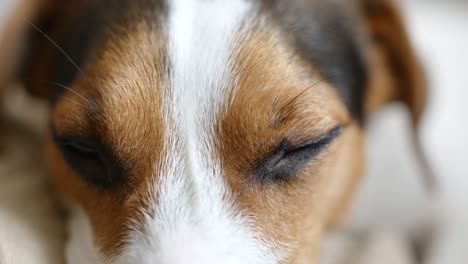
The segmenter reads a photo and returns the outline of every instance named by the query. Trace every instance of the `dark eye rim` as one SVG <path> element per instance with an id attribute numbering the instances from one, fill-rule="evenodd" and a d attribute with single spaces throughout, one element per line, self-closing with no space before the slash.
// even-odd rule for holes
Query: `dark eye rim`
<path id="1" fill-rule="evenodd" d="M 53 140 L 60 151 L 64 160 L 70 167 L 76 173 L 86 180 L 89 183 L 101 189 L 105 189 L 116 185 L 116 183 L 121 182 L 123 175 L 123 170 L 118 161 L 110 153 L 103 144 L 93 137 L 85 137 L 64 135 L 60 135 L 57 130 L 53 129 Z"/>
<path id="2" fill-rule="evenodd" d="M 82 156 L 87 156 L 90 158 L 99 158 L 99 155 L 97 150 L 89 144 L 84 142 L 84 141 L 76 139 L 60 138 L 56 138 L 55 141 L 60 147 L 67 150 L 71 152 L 73 152 Z"/>
<path id="3" fill-rule="evenodd" d="M 318 157 L 335 139 L 341 135 L 343 129 L 343 125 L 338 125 L 321 136 L 312 139 L 299 144 L 294 144 L 286 139 L 281 142 L 276 148 L 262 159 L 255 163 L 252 174 L 255 180 L 263 185 L 265 184 L 279 182 L 287 182 L 300 172 L 307 164 Z"/>
<path id="4" fill-rule="evenodd" d="M 62 150 L 69 151 L 84 157 L 89 156 L 90 158 L 99 156 L 99 153 L 97 140 L 91 138 L 87 136 L 63 135 L 57 131 L 53 126 L 52 130 L 52 134 L 53 140 L 58 147 Z"/>
<path id="5" fill-rule="evenodd" d="M 329 143 L 330 145 L 331 141 L 340 135 L 342 130 L 342 126 L 341 125 L 337 125 L 326 133 L 317 138 L 307 141 L 301 144 L 296 145 L 292 144 L 288 145 L 287 144 L 283 147 L 286 153 L 299 151 L 304 149 L 311 148 L 326 147 Z"/>

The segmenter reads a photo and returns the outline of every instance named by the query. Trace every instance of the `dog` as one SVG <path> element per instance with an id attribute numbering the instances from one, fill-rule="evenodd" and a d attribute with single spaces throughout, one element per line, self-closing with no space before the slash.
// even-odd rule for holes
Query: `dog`
<path id="1" fill-rule="evenodd" d="M 405 104 L 415 125 L 423 114 L 426 92 L 423 70 L 411 45 L 396 4 L 389 0 L 87 0 L 83 1 L 36 1 L 25 18 L 15 22 L 15 35 L 26 29 L 26 43 L 17 75 L 32 94 L 48 98 L 50 102 L 50 122 L 44 155 L 54 184 L 69 208 L 69 238 L 66 255 L 68 263 L 256 263 L 316 263 L 323 234 L 343 221 L 363 171 L 364 157 L 363 149 L 365 118 L 387 103 L 395 100 Z M 11 42 L 12 38 L 4 35 L 3 40 Z"/>

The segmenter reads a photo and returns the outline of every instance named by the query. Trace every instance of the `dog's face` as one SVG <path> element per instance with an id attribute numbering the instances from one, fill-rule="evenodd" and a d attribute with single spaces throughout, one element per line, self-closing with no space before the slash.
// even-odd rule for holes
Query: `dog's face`
<path id="1" fill-rule="evenodd" d="M 391 70 L 381 62 L 384 55 L 372 56 L 373 45 L 357 4 L 347 1 L 254 1 L 238 0 L 192 1 L 175 0 L 171 1 L 117 1 L 102 21 L 90 19 L 101 7 L 92 3 L 65 25 L 70 37 L 61 39 L 59 45 L 71 54 L 72 61 L 52 47 L 49 56 L 55 58 L 49 79 L 57 80 L 60 88 L 53 93 L 47 157 L 57 187 L 71 205 L 70 240 L 67 255 L 71 263 L 309 263 L 315 259 L 322 232 L 342 213 L 362 171 L 362 119 L 367 107 L 388 97 L 385 92 L 366 92 L 378 74 L 382 88 L 391 86 Z M 372 70 L 370 65 L 381 65 L 378 70 Z"/>

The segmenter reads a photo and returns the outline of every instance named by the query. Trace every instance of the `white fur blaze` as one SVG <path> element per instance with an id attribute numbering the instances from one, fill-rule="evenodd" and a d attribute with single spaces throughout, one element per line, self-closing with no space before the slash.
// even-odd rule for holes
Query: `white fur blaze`
<path id="1" fill-rule="evenodd" d="M 227 96 L 235 86 L 236 80 L 231 61 L 235 55 L 237 36 L 253 7 L 249 1 L 239 0 L 172 0 L 167 2 L 169 9 L 167 25 L 165 29 L 167 34 L 170 66 L 169 87 L 163 89 L 165 124 L 165 158 L 156 167 L 166 169 L 155 171 L 152 193 L 159 194 L 151 201 L 154 207 L 147 210 L 144 224 L 135 224 L 123 254 L 118 259 L 117 263 L 166 264 L 242 264 L 273 264 L 279 262 L 279 254 L 273 242 L 269 242 L 253 225 L 249 218 L 235 207 L 230 189 L 225 180 L 221 163 L 214 150 L 216 120 L 220 117 L 227 101 Z"/>

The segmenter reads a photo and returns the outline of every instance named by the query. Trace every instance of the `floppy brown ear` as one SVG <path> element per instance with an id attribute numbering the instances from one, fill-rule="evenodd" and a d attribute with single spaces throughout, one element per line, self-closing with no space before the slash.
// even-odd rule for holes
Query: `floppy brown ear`
<path id="1" fill-rule="evenodd" d="M 52 30 L 55 26 L 55 22 L 61 2 L 57 0 L 35 0 L 41 2 L 40 8 L 33 17 L 26 21 L 27 31 L 26 33 L 27 37 L 23 58 L 23 63 L 20 68 L 19 77 L 24 84 L 29 93 L 35 96 L 46 98 L 50 96 L 53 85 L 48 78 L 52 59 L 53 50 L 56 49 L 55 42 Z"/>
<path id="2" fill-rule="evenodd" d="M 412 125 L 411 133 L 414 150 L 421 167 L 425 184 L 428 190 L 433 191 L 437 188 L 437 180 L 430 167 L 418 134 L 418 126 L 425 108 L 427 93 L 427 85 L 423 69 L 411 44 L 398 8 L 393 0 L 358 0 L 361 2 L 367 28 L 371 38 L 371 44 L 369 60 L 370 77 L 369 84 L 365 98 L 365 108 L 367 113 L 373 112 L 388 102 L 397 101 L 403 102 L 407 107 L 411 115 Z"/>
<path id="3" fill-rule="evenodd" d="M 416 56 L 410 41 L 400 14 L 400 12 L 393 0 L 359 0 L 361 1 L 366 24 L 371 37 L 372 45 L 370 57 L 370 68 L 371 72 L 369 85 L 365 100 L 367 112 L 372 112 L 376 110 L 385 103 L 396 100 L 404 103 L 409 109 L 414 124 L 418 123 L 424 110 L 426 99 L 426 83 L 422 67 Z"/>
<path id="4" fill-rule="evenodd" d="M 41 12 L 42 8 L 45 8 L 45 0 L 16 0 L 7 2 L 1 7 L 11 7 L 5 10 L 6 12 L 5 17 L 1 19 L 0 38 L 0 111 L 0 132 L 1 134 L 6 127 L 5 126 L 3 112 L 4 111 L 3 106 L 4 101 L 3 96 L 4 91 L 9 84 L 18 79 L 17 73 L 22 66 L 22 50 L 28 26 L 27 21 L 34 18 L 37 13 Z"/>
<path id="5" fill-rule="evenodd" d="M 94 39 L 89 36 L 98 37 L 93 32 L 101 28 L 101 17 L 107 17 L 108 14 L 101 14 L 98 16 L 91 15 L 96 12 L 96 7 L 106 1 L 84 0 L 69 0 L 65 1 L 53 0 L 49 0 L 48 5 L 43 11 L 30 25 L 28 44 L 26 51 L 26 58 L 21 73 L 22 80 L 24 81 L 26 87 L 33 95 L 45 97 L 51 99 L 55 96 L 54 92 L 61 88 L 68 85 L 74 79 L 76 72 L 81 73 L 81 66 L 89 50 L 94 43 Z"/>
<path id="6" fill-rule="evenodd" d="M 27 20 L 34 16 L 37 10 L 39 5 L 37 1 L 21 0 L 10 3 L 11 8 L 7 10 L 5 18 L 1 20 L 2 26 L 0 33 L 0 49 L 2 53 L 0 57 L 0 83 L 1 89 L 14 78 L 18 65 L 19 48 L 20 44 L 24 39 L 27 30 L 26 29 Z"/>
<path id="7" fill-rule="evenodd" d="M 31 26 L 31 23 L 35 22 L 38 18 L 44 16 L 55 4 L 56 0 L 16 0 L 12 6 L 12 7 L 6 15 L 6 19 L 1 23 L 4 23 L 0 36 L 0 49 L 2 52 L 2 56 L 0 56 L 0 95 L 2 90 L 9 82 L 17 80 L 21 72 L 25 65 L 24 52 L 28 49 L 28 45 L 26 44 Z"/>

